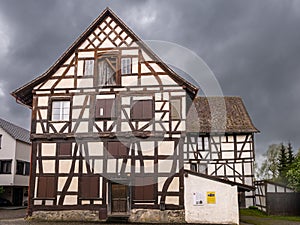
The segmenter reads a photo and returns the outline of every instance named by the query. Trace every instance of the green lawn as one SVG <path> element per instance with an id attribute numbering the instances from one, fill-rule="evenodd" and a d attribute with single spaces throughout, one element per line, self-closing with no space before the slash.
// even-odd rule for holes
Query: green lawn
<path id="1" fill-rule="evenodd" d="M 300 223 L 300 217 L 298 216 L 269 216 L 265 213 L 257 209 L 240 209 L 240 215 L 243 216 L 250 216 L 262 218 L 267 218 L 277 220 L 294 221 L 299 221 Z"/>

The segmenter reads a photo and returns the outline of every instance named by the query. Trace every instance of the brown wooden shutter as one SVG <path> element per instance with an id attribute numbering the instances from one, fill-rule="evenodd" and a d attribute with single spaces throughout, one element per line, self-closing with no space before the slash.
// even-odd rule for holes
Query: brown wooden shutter
<path id="1" fill-rule="evenodd" d="M 154 114 L 153 113 L 153 101 L 151 100 L 141 100 L 134 102 L 132 107 L 131 110 L 131 118 L 134 120 L 150 120 L 152 119 Z"/>
<path id="2" fill-rule="evenodd" d="M 115 117 L 115 99 L 97 99 L 96 103 L 95 112 L 95 118 L 100 119 L 109 119 Z"/>
<path id="3" fill-rule="evenodd" d="M 114 101 L 115 103 L 114 99 L 105 99 L 105 103 L 104 116 L 106 118 L 111 118 L 115 117 L 115 106 Z"/>
<path id="4" fill-rule="evenodd" d="M 143 103 L 143 116 L 142 114 L 143 119 L 148 120 L 154 119 L 153 118 L 153 101 L 151 100 L 146 100 L 142 101 Z"/>
<path id="5" fill-rule="evenodd" d="M 107 150 L 109 154 L 115 158 L 123 157 L 127 155 L 127 147 L 120 142 L 108 142 L 107 148 L 108 148 Z"/>
<path id="6" fill-rule="evenodd" d="M 39 177 L 38 180 L 38 184 L 37 197 L 46 197 L 46 193 L 47 179 L 46 177 Z"/>
<path id="7" fill-rule="evenodd" d="M 71 156 L 72 148 L 72 143 L 70 142 L 66 142 L 64 143 L 59 143 L 59 148 L 58 155 L 63 156 Z"/>
<path id="8" fill-rule="evenodd" d="M 142 177 L 136 177 L 135 180 L 135 185 L 134 189 L 135 187 L 134 199 L 137 200 L 144 200 L 144 185 L 143 187 L 144 182 Z"/>
<path id="9" fill-rule="evenodd" d="M 80 196 L 84 198 L 98 198 L 99 196 L 99 176 L 95 175 L 90 175 L 92 176 L 82 176 L 80 179 Z"/>
<path id="10" fill-rule="evenodd" d="M 151 177 L 136 177 L 135 193 L 134 198 L 135 196 L 135 200 L 140 200 L 151 201 L 155 200 L 155 186 L 154 179 Z"/>
<path id="11" fill-rule="evenodd" d="M 110 155 L 114 157 L 117 157 L 118 156 L 119 148 L 119 142 L 108 142 L 107 145 L 107 150 Z"/>
<path id="12" fill-rule="evenodd" d="M 55 177 L 53 176 L 46 176 L 42 177 L 39 177 L 38 182 L 38 184 L 37 197 L 44 198 L 54 198 L 55 196 L 56 190 L 56 186 Z"/>

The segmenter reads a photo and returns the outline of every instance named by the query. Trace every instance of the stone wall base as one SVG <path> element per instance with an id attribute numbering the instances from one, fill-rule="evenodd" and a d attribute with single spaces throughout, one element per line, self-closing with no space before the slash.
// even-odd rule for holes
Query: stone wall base
<path id="1" fill-rule="evenodd" d="M 185 223 L 185 215 L 184 210 L 167 210 L 163 211 L 151 209 L 132 209 L 129 219 L 129 222 L 140 223 Z M 27 218 L 30 220 L 57 221 L 99 221 L 99 211 L 81 210 L 64 210 L 62 211 L 34 211 L 31 217 Z"/>
<path id="2" fill-rule="evenodd" d="M 129 218 L 129 222 L 142 223 L 146 223 L 144 222 L 151 223 L 185 223 L 185 215 L 184 210 L 167 210 L 163 211 L 151 209 L 133 209 Z"/>
<path id="3" fill-rule="evenodd" d="M 30 220 L 34 220 L 51 221 L 99 221 L 99 212 L 97 211 L 83 210 L 65 210 L 63 211 L 34 211 L 31 217 L 27 218 Z"/>

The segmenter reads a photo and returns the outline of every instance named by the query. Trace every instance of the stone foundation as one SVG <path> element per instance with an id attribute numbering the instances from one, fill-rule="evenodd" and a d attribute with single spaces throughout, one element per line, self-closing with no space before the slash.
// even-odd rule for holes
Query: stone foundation
<path id="1" fill-rule="evenodd" d="M 133 209 L 129 218 L 129 222 L 142 223 L 146 223 L 144 222 L 151 223 L 185 223 L 185 217 L 184 210 L 167 210 L 163 211 L 150 209 Z"/>
<path id="2" fill-rule="evenodd" d="M 129 218 L 129 222 L 140 223 L 185 223 L 185 215 L 184 210 L 167 210 L 163 211 L 151 209 L 133 209 Z M 31 220 L 54 221 L 99 221 L 99 211 L 79 210 L 66 210 L 64 211 L 37 211 L 33 212 L 32 216 L 27 219 Z"/>
<path id="3" fill-rule="evenodd" d="M 34 220 L 51 221 L 99 221 L 99 212 L 97 211 L 83 210 L 67 210 L 65 211 L 34 211 L 31 217 L 27 218 L 30 220 Z"/>

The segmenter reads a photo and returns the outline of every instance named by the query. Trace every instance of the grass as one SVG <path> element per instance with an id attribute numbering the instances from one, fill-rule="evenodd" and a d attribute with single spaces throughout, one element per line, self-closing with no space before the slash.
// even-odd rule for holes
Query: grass
<path id="1" fill-rule="evenodd" d="M 243 216 L 250 216 L 262 218 L 277 220 L 293 221 L 297 221 L 300 222 L 300 217 L 298 216 L 268 216 L 266 213 L 255 208 L 250 208 L 252 209 L 240 209 L 240 215 Z"/>

